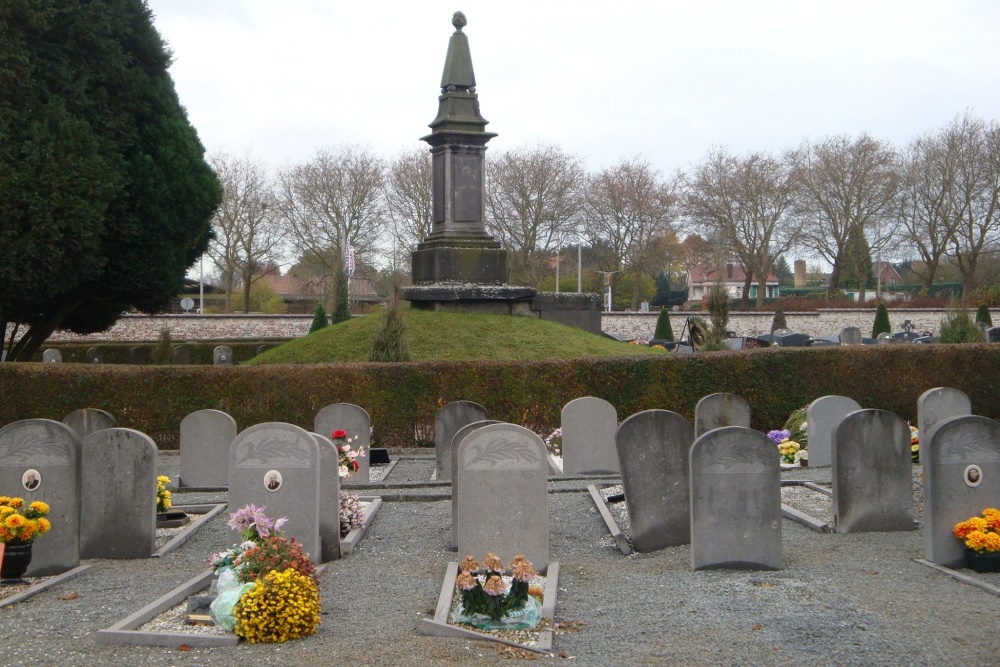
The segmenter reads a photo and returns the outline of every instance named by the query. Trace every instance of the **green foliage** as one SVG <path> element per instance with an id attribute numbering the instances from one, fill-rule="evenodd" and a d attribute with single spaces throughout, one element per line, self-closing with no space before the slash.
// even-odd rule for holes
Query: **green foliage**
<path id="1" fill-rule="evenodd" d="M 783 425 L 783 430 L 790 431 L 789 439 L 798 443 L 802 449 L 807 449 L 808 445 L 807 412 L 809 406 L 807 405 L 793 411 Z"/>
<path id="2" fill-rule="evenodd" d="M 351 316 L 349 306 L 348 281 L 348 276 L 342 266 L 336 275 L 336 281 L 334 295 L 334 303 L 330 318 L 331 324 L 335 325 L 350 320 Z"/>
<path id="3" fill-rule="evenodd" d="M 106 329 L 130 308 L 152 313 L 164 308 L 180 291 L 185 272 L 204 251 L 211 235 L 210 218 L 221 198 L 218 180 L 204 159 L 204 150 L 177 97 L 168 70 L 169 54 L 152 24 L 152 13 L 142 0 L 100 0 L 66 3 L 53 0 L 6 0 L 0 4 L 0 188 L 0 330 L 10 321 L 27 326 L 26 336 L 9 350 L 8 359 L 27 359 L 57 327 L 84 334 Z"/>
<path id="4" fill-rule="evenodd" d="M 731 305 L 731 301 L 725 287 L 718 284 L 712 286 L 709 290 L 707 298 L 707 307 L 710 313 L 712 326 L 709 336 L 709 341 L 716 345 L 725 340 Z M 715 347 L 711 349 L 726 349 L 723 347 Z"/>
<path id="5" fill-rule="evenodd" d="M 156 345 L 153 349 L 150 355 L 150 362 L 159 365 L 168 365 L 173 363 L 174 346 L 169 328 L 163 328 L 160 332 L 160 336 Z"/>
<path id="6" fill-rule="evenodd" d="M 674 340 L 674 336 L 669 315 L 669 312 L 667 308 L 661 308 L 657 321 L 653 338 L 661 340 L 672 341 Z"/>
<path id="7" fill-rule="evenodd" d="M 310 335 L 311 334 L 324 328 L 329 325 L 325 309 L 322 304 L 317 304 L 309 331 Z"/>
<path id="8" fill-rule="evenodd" d="M 779 329 L 787 329 L 787 322 L 783 311 L 780 307 L 775 309 L 770 330 L 772 334 Z"/>
<path id="9" fill-rule="evenodd" d="M 877 338 L 880 333 L 891 333 L 891 326 L 887 309 L 884 303 L 880 303 L 877 308 L 872 330 L 872 338 Z"/>
<path id="10" fill-rule="evenodd" d="M 233 312 L 252 312 L 270 314 L 287 314 L 287 305 L 270 283 L 263 280 L 258 280 L 252 283 L 250 290 L 250 304 L 248 309 L 244 309 L 242 289 L 233 294 L 232 304 Z"/>
<path id="11" fill-rule="evenodd" d="M 369 360 L 375 362 L 402 362 L 409 361 L 410 357 L 404 334 L 405 330 L 405 324 L 403 320 L 400 294 L 397 288 L 388 304 L 380 327 L 375 335 Z"/>
<path id="12" fill-rule="evenodd" d="M 993 326 L 993 325 L 989 308 L 986 303 L 978 305 L 975 321 L 977 325 L 983 325 L 988 328 Z"/>
<path id="13" fill-rule="evenodd" d="M 964 310 L 957 310 L 950 313 L 941 321 L 939 339 L 940 343 L 971 343 L 984 342 L 985 337 L 968 312 Z"/>

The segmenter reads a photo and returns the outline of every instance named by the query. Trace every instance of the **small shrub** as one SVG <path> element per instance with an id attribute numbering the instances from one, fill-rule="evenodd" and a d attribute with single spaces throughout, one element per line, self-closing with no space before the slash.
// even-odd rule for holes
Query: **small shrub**
<path id="1" fill-rule="evenodd" d="M 402 362 L 409 361 L 410 357 L 404 334 L 405 330 L 405 324 L 402 317 L 400 292 L 397 287 L 390 299 L 381 326 L 374 336 L 372 349 L 369 355 L 369 361 L 378 362 Z"/>
<path id="2" fill-rule="evenodd" d="M 160 336 L 156 346 L 152 349 L 151 362 L 158 365 L 169 365 L 173 363 L 174 353 L 170 330 L 164 327 L 160 332 Z"/>
<path id="3" fill-rule="evenodd" d="M 787 322 L 783 310 L 780 308 L 776 308 L 772 321 L 770 332 L 773 334 L 776 331 L 780 329 L 787 329 Z"/>
<path id="4" fill-rule="evenodd" d="M 984 335 L 967 311 L 954 311 L 941 321 L 939 340 L 943 343 L 975 343 L 984 341 Z"/>
<path id="5" fill-rule="evenodd" d="M 978 306 L 975 320 L 976 324 L 988 328 L 993 326 L 993 325 L 988 305 L 984 303 Z"/>
<path id="6" fill-rule="evenodd" d="M 875 317 L 872 330 L 872 338 L 877 338 L 880 333 L 891 333 L 891 326 L 887 309 L 884 303 L 880 303 L 878 306 Z"/>
<path id="7" fill-rule="evenodd" d="M 325 310 L 322 304 L 318 304 L 314 312 L 314 316 L 309 331 L 310 334 L 315 332 L 324 328 L 329 324 Z"/>
<path id="8" fill-rule="evenodd" d="M 672 341 L 674 340 L 668 309 L 666 308 L 661 308 L 656 325 L 653 338 L 661 340 Z"/>

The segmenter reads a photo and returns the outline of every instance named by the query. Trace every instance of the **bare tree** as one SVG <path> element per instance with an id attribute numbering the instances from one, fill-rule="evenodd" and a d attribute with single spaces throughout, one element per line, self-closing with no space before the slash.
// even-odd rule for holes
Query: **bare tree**
<path id="1" fill-rule="evenodd" d="M 430 151 L 426 149 L 402 150 L 388 167 L 385 196 L 387 205 L 387 211 L 393 242 L 390 264 L 393 272 L 402 270 L 406 263 L 402 258 L 407 258 L 417 247 L 418 243 L 430 233 L 432 224 L 432 160 Z"/>
<path id="2" fill-rule="evenodd" d="M 585 217 L 584 232 L 597 254 L 599 264 L 604 271 L 624 271 L 635 276 L 631 305 L 632 309 L 638 309 L 641 292 L 641 277 L 645 275 L 655 278 L 656 273 L 669 262 L 660 254 L 666 245 L 660 240 L 672 231 L 678 200 L 676 183 L 665 181 L 643 156 L 634 156 L 600 172 L 590 178 L 585 200 Z"/>
<path id="3" fill-rule="evenodd" d="M 1000 127 L 996 122 L 986 123 L 967 114 L 953 121 L 948 130 L 959 144 L 959 172 L 952 189 L 953 210 L 958 220 L 952 239 L 952 256 L 962 277 L 964 296 L 968 296 L 975 287 L 975 278 L 980 259 L 1000 240 L 1000 155 Z"/>
<path id="4" fill-rule="evenodd" d="M 275 204 L 274 185 L 266 166 L 248 152 L 241 156 L 219 153 L 208 160 L 218 176 L 223 192 L 222 200 L 212 219 L 214 235 L 207 252 L 222 276 L 226 293 L 225 308 L 227 312 L 232 310 L 233 291 L 238 287 L 242 288 L 244 312 L 249 312 L 251 287 L 255 282 L 275 268 L 282 253 L 284 234 Z"/>
<path id="5" fill-rule="evenodd" d="M 758 283 L 756 303 L 762 306 L 766 293 L 766 282 L 777 257 L 791 248 L 799 239 L 798 226 L 791 221 L 788 211 L 793 201 L 795 188 L 789 163 L 765 153 L 752 153 L 742 157 L 733 156 L 724 149 L 715 149 L 696 167 L 685 185 L 684 209 L 691 221 L 709 235 L 722 239 L 745 267 L 748 284 L 753 275 Z M 744 290 L 744 299 L 749 292 L 747 283 Z"/>
<path id="6" fill-rule="evenodd" d="M 896 151 L 889 143 L 878 141 L 864 133 L 855 139 L 845 136 L 830 137 L 817 144 L 805 144 L 792 154 L 796 180 L 800 184 L 794 209 L 809 247 L 832 265 L 830 289 L 839 288 L 843 270 L 849 265 L 862 266 L 862 258 L 848 256 L 866 245 L 869 253 L 884 246 L 894 225 L 894 206 L 900 182 Z M 867 276 L 860 276 L 859 280 L 862 300 Z M 864 237 L 865 243 L 861 244 L 859 234 Z"/>
<path id="7" fill-rule="evenodd" d="M 544 271 L 544 261 L 575 235 L 576 220 L 583 201 L 582 190 L 587 179 L 582 158 L 569 154 L 556 145 L 539 145 L 532 148 L 516 148 L 489 158 L 486 163 L 487 223 L 488 229 L 510 253 L 510 274 L 512 282 L 536 286 Z"/>
<path id="8" fill-rule="evenodd" d="M 320 288 L 329 303 L 346 256 L 347 244 L 353 246 L 358 263 L 377 255 L 386 225 L 385 200 L 383 194 L 386 170 L 383 160 L 369 150 L 354 146 L 320 149 L 311 161 L 291 167 L 280 175 L 280 210 L 289 227 L 291 243 L 300 257 L 300 265 L 309 267 L 309 271 L 301 273 L 300 279 L 312 278 L 312 287 Z"/>

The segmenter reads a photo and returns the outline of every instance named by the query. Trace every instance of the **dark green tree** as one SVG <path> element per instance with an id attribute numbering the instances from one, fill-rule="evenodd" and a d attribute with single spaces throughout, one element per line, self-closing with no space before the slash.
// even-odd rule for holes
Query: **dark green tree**
<path id="1" fill-rule="evenodd" d="M 880 303 L 877 309 L 873 325 L 872 334 L 872 338 L 877 338 L 880 333 L 891 333 L 891 326 L 887 309 L 884 303 Z"/>
<path id="2" fill-rule="evenodd" d="M 349 320 L 351 316 L 349 308 L 348 283 L 348 277 L 346 272 L 342 267 L 335 274 L 334 302 L 330 317 L 331 324 L 337 324 Z"/>
<path id="3" fill-rule="evenodd" d="M 709 290 L 707 301 L 707 307 L 710 313 L 712 326 L 712 330 L 709 335 L 709 341 L 720 345 L 726 338 L 726 330 L 729 320 L 731 303 L 729 294 L 725 286 L 716 283 Z"/>
<path id="4" fill-rule="evenodd" d="M 988 328 L 993 326 L 993 325 L 989 308 L 986 304 L 980 304 L 977 309 L 975 321 L 976 325 L 982 325 Z"/>
<path id="5" fill-rule="evenodd" d="M 410 357 L 404 335 L 405 325 L 402 314 L 401 284 L 397 279 L 380 327 L 374 336 L 372 350 L 369 355 L 369 361 L 378 362 L 400 362 L 409 361 Z"/>
<path id="6" fill-rule="evenodd" d="M 107 329 L 129 308 L 151 313 L 163 309 L 181 290 L 185 272 L 205 250 L 211 234 L 210 218 L 221 197 L 218 180 L 204 159 L 204 150 L 179 101 L 167 70 L 171 57 L 153 26 L 151 12 L 142 0 L 5 0 L 0 3 L 0 313 L 0 333 L 10 325 L 12 332 L 4 341 L 8 360 L 28 359 L 57 328 L 85 334 Z"/>
<path id="7" fill-rule="evenodd" d="M 955 308 L 950 308 L 946 318 L 941 321 L 939 333 L 939 343 L 976 343 L 985 341 L 983 333 L 976 324 L 967 310 Z"/>
<path id="8" fill-rule="evenodd" d="M 661 340 L 672 341 L 674 340 L 668 309 L 666 308 L 661 308 L 656 325 L 653 338 Z"/>
<path id="9" fill-rule="evenodd" d="M 771 332 L 772 334 L 779 329 L 787 329 L 787 324 L 785 316 L 781 308 L 776 308 L 772 319 Z"/>
<path id="10" fill-rule="evenodd" d="M 309 330 L 309 334 L 322 329 L 328 326 L 329 323 L 327 317 L 326 312 L 322 304 L 318 304 L 314 312 L 314 317 Z"/>

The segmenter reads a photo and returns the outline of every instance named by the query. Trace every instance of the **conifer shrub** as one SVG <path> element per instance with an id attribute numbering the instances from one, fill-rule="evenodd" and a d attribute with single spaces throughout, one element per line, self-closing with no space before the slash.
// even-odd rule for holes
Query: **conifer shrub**
<path id="1" fill-rule="evenodd" d="M 877 338 L 880 333 L 891 333 L 891 326 L 887 309 L 884 303 L 880 303 L 878 306 L 875 317 L 872 330 L 872 338 Z"/>
<path id="2" fill-rule="evenodd" d="M 378 362 L 402 362 L 409 361 L 410 357 L 405 338 L 405 323 L 403 319 L 399 286 L 396 285 L 392 296 L 389 301 L 380 327 L 375 333 L 372 349 L 369 355 L 369 361 Z"/>
<path id="3" fill-rule="evenodd" d="M 979 305 L 977 311 L 975 320 L 976 324 L 988 328 L 993 326 L 990 312 L 988 307 L 985 303 Z"/>
<path id="4" fill-rule="evenodd" d="M 971 343 L 984 342 L 985 338 L 982 332 L 967 311 L 957 309 L 941 321 L 939 339 L 940 343 Z"/>
<path id="5" fill-rule="evenodd" d="M 770 332 L 773 334 L 776 331 L 780 329 L 787 329 L 787 322 L 783 310 L 780 308 L 776 308 L 772 321 Z"/>
<path id="6" fill-rule="evenodd" d="M 325 309 L 322 304 L 318 304 L 314 312 L 314 316 L 309 331 L 310 334 L 322 329 L 329 325 Z"/>
<path id="7" fill-rule="evenodd" d="M 170 330 L 164 327 L 160 332 L 160 336 L 156 345 L 153 349 L 150 358 L 151 363 L 159 365 L 169 365 L 173 363 L 174 353 Z"/>
<path id="8" fill-rule="evenodd" d="M 673 341 L 674 337 L 670 320 L 668 309 L 664 307 L 662 307 L 658 316 L 653 338 L 660 340 Z"/>

